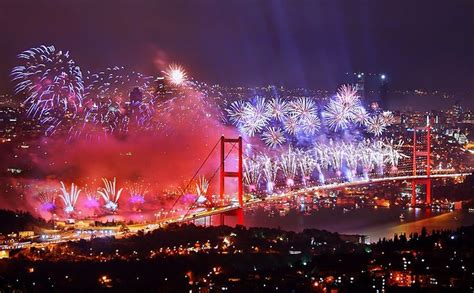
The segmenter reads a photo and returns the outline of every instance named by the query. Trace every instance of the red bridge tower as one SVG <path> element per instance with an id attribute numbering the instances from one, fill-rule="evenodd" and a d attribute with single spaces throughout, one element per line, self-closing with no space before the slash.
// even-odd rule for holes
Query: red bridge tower
<path id="1" fill-rule="evenodd" d="M 431 132 L 429 123 L 426 127 L 414 127 L 413 144 L 413 155 L 412 159 L 413 169 L 413 176 L 426 175 L 426 178 L 420 179 L 412 179 L 412 192 L 411 205 L 414 206 L 416 205 L 416 187 L 418 184 L 422 185 L 426 185 L 426 197 L 425 202 L 427 205 L 431 204 L 431 180 L 430 176 L 431 170 L 431 140 L 430 138 Z M 417 141 L 418 137 L 422 140 L 424 137 L 425 144 L 424 148 L 422 143 L 421 147 Z M 426 158 L 426 162 L 420 160 L 416 160 L 419 158 Z M 416 136 L 418 132 L 420 135 Z"/>
<path id="2" fill-rule="evenodd" d="M 225 178 L 229 177 L 232 178 L 238 178 L 238 199 L 240 207 L 243 207 L 243 162 L 242 141 L 242 137 L 234 138 L 226 138 L 222 135 L 220 141 L 221 147 L 221 151 L 220 174 L 220 198 L 222 201 L 225 191 Z M 227 156 L 225 154 L 225 143 L 232 143 L 233 145 L 238 144 L 238 164 L 237 171 L 231 172 L 226 171 L 225 166 L 225 161 Z"/>

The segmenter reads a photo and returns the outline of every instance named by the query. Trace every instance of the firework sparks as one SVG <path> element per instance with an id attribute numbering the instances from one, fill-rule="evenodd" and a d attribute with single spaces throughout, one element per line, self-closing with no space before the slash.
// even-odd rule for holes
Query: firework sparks
<path id="1" fill-rule="evenodd" d="M 72 214 L 75 210 L 75 206 L 76 204 L 81 191 L 73 182 L 71 185 L 70 191 L 67 191 L 67 190 L 63 182 L 62 181 L 60 182 L 61 186 L 61 193 L 59 196 L 63 201 L 65 206 L 64 211 L 68 214 Z"/>
<path id="2" fill-rule="evenodd" d="M 163 72 L 167 78 L 173 85 L 178 86 L 182 85 L 187 79 L 187 74 L 183 68 L 179 65 L 173 64 L 171 64 L 167 70 Z"/>
<path id="3" fill-rule="evenodd" d="M 244 109 L 243 119 L 243 123 L 240 129 L 245 133 L 250 136 L 254 136 L 256 133 L 261 131 L 269 122 L 270 118 L 266 104 L 266 99 L 258 97 L 255 99 L 255 103 L 247 103 Z"/>
<path id="4" fill-rule="evenodd" d="M 357 88 L 353 86 L 349 85 L 342 85 L 338 90 L 336 95 L 336 99 L 340 101 L 343 105 L 349 108 L 356 106 L 360 104 L 359 96 L 357 94 Z"/>
<path id="5" fill-rule="evenodd" d="M 246 104 L 247 103 L 241 100 L 238 100 L 233 102 L 232 103 L 226 110 L 229 116 L 230 121 L 235 125 L 237 126 L 243 123 Z"/>
<path id="6" fill-rule="evenodd" d="M 275 185 L 276 178 L 279 168 L 279 163 L 276 161 L 271 159 L 269 156 L 265 155 L 260 155 L 259 159 L 261 163 L 264 177 L 266 182 L 267 187 L 267 191 L 268 193 L 272 193 Z"/>
<path id="7" fill-rule="evenodd" d="M 40 192 L 37 196 L 38 202 L 39 200 L 41 210 L 45 211 L 50 212 L 54 211 L 56 207 L 56 202 L 55 204 L 56 199 L 56 195 L 54 193 L 48 192 Z"/>
<path id="8" fill-rule="evenodd" d="M 140 205 L 145 203 L 145 196 L 148 192 L 148 190 L 144 185 L 139 183 L 135 183 L 129 188 L 130 202 L 132 204 Z"/>
<path id="9" fill-rule="evenodd" d="M 14 67 L 11 73 L 12 79 L 15 84 L 15 94 L 22 94 L 26 96 L 24 103 L 27 107 L 27 115 L 40 121 L 51 124 L 53 128 L 59 124 L 66 113 L 70 111 L 75 114 L 77 110 L 82 104 L 84 89 L 81 70 L 70 57 L 68 52 L 59 51 L 53 46 L 41 46 L 36 48 L 32 48 L 21 53 L 18 57 L 22 63 L 21 65 Z"/>
<path id="10" fill-rule="evenodd" d="M 204 202 L 208 200 L 208 195 L 207 195 L 209 187 L 209 182 L 204 176 L 200 176 L 196 182 L 195 185 L 196 193 L 198 197 L 198 202 Z"/>
<path id="11" fill-rule="evenodd" d="M 296 153 L 297 157 L 297 161 L 301 174 L 303 184 L 305 184 L 306 185 L 311 178 L 311 175 L 313 171 L 316 166 L 316 161 L 309 151 L 297 150 Z"/>
<path id="12" fill-rule="evenodd" d="M 367 129 L 368 132 L 373 134 L 376 136 L 381 136 L 384 131 L 386 127 L 385 120 L 383 116 L 381 115 L 376 115 L 368 118 Z"/>
<path id="13" fill-rule="evenodd" d="M 261 172 L 260 171 L 261 167 L 257 157 L 250 157 L 243 160 L 243 177 L 245 184 L 249 187 L 249 191 L 251 192 L 256 190 L 261 176 Z"/>
<path id="14" fill-rule="evenodd" d="M 280 128 L 272 127 L 268 127 L 267 130 L 262 133 L 262 139 L 265 143 L 268 146 L 274 148 L 280 146 L 285 143 L 286 139 L 283 132 Z"/>
<path id="15" fill-rule="evenodd" d="M 268 111 L 269 113 L 272 117 L 273 118 L 278 121 L 284 121 L 287 116 L 288 115 L 290 110 L 289 106 L 287 102 L 277 97 L 270 100 L 267 107 L 268 107 Z"/>
<path id="16" fill-rule="evenodd" d="M 113 181 L 110 181 L 105 178 L 101 179 L 103 180 L 105 187 L 104 187 L 100 190 L 98 192 L 106 202 L 105 207 L 107 209 L 111 211 L 116 211 L 118 208 L 118 201 L 123 190 L 123 188 L 122 188 L 117 191 L 116 186 L 116 178 L 113 179 Z"/>
<path id="17" fill-rule="evenodd" d="M 100 196 L 100 194 L 96 191 L 98 190 L 93 190 L 89 188 L 85 188 L 84 190 L 86 195 L 85 207 L 89 209 L 94 209 L 99 208 L 100 204 L 99 202 Z"/>
<path id="18" fill-rule="evenodd" d="M 332 100 L 325 108 L 324 115 L 328 126 L 331 130 L 336 131 L 341 129 L 345 129 L 350 123 L 351 116 L 348 108 L 338 101 Z"/>
<path id="19" fill-rule="evenodd" d="M 286 178 L 286 182 L 287 186 L 291 187 L 295 184 L 294 180 L 296 176 L 297 170 L 297 162 L 298 162 L 296 154 L 292 150 L 290 146 L 287 151 L 282 154 L 281 153 L 280 162 L 281 170 Z"/>

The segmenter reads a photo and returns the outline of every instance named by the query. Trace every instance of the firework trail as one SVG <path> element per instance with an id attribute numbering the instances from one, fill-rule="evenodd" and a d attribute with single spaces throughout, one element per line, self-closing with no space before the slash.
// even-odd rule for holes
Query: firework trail
<path id="1" fill-rule="evenodd" d="M 330 164 L 335 171 L 337 176 L 341 176 L 342 170 L 342 165 L 344 158 L 344 151 L 341 146 L 342 145 L 336 144 L 331 141 L 329 153 L 330 153 Z"/>
<path id="2" fill-rule="evenodd" d="M 348 168 L 348 172 L 346 174 L 349 180 L 353 180 L 352 179 L 356 174 L 357 168 L 359 161 L 360 155 L 359 149 L 356 148 L 353 144 L 349 144 L 343 143 L 341 147 L 343 151 L 347 168 Z"/>
<path id="3" fill-rule="evenodd" d="M 52 212 L 55 210 L 56 206 L 56 196 L 54 193 L 48 192 L 40 192 L 37 196 L 37 200 L 39 201 L 41 210 L 48 212 Z"/>
<path id="4" fill-rule="evenodd" d="M 106 202 L 105 207 L 107 209 L 113 212 L 117 210 L 118 208 L 118 201 L 123 190 L 123 188 L 122 188 L 117 191 L 116 188 L 116 179 L 115 177 L 113 181 L 110 181 L 105 178 L 101 179 L 103 180 L 105 187 L 104 187 L 100 190 L 98 190 L 98 192 Z"/>
<path id="5" fill-rule="evenodd" d="M 207 195 L 209 187 L 209 182 L 204 176 L 200 176 L 197 180 L 195 184 L 196 193 L 198 197 L 198 202 L 204 202 L 208 200 L 208 195 Z"/>
<path id="6" fill-rule="evenodd" d="M 403 141 L 399 141 L 396 145 L 392 140 L 384 144 L 385 146 L 385 154 L 387 157 L 387 162 L 391 167 L 391 171 L 395 172 L 399 163 L 399 160 L 404 158 L 408 158 L 410 157 L 406 155 L 401 152 L 401 148 L 403 147 Z"/>
<path id="7" fill-rule="evenodd" d="M 28 49 L 17 56 L 22 64 L 14 67 L 11 73 L 12 80 L 15 84 L 14 91 L 16 95 L 23 94 L 26 98 L 24 102 L 26 106 L 28 117 L 36 119 L 43 123 L 49 123 L 48 131 L 50 132 L 61 123 L 64 116 L 70 111 L 74 116 L 78 109 L 82 104 L 84 87 L 81 70 L 69 56 L 69 52 L 57 51 L 54 46 L 44 46 Z"/>
<path id="8" fill-rule="evenodd" d="M 89 209 L 96 209 L 100 207 L 99 198 L 100 200 L 100 194 L 96 191 L 98 190 L 93 190 L 89 188 L 85 188 L 84 191 L 86 195 L 85 207 Z"/>
<path id="9" fill-rule="evenodd" d="M 128 191 L 130 196 L 129 200 L 131 204 L 135 204 L 137 205 L 144 204 L 145 202 L 145 196 L 148 192 L 148 190 L 144 185 L 139 183 L 134 183 L 136 184 L 132 184 L 132 186 L 128 188 Z"/>
<path id="10" fill-rule="evenodd" d="M 245 183 L 249 188 L 250 193 L 251 192 L 256 190 L 261 176 L 261 167 L 257 157 L 256 156 L 252 156 L 252 157 L 245 158 L 243 161 L 243 179 Z"/>
<path id="11" fill-rule="evenodd" d="M 130 122 L 134 122 L 139 127 L 148 129 L 154 126 L 151 120 L 156 109 L 160 105 L 155 105 L 156 99 L 154 84 L 154 78 L 135 72 L 129 72 L 122 67 L 112 67 L 98 73 L 88 73 L 85 78 L 84 121 L 83 128 L 90 124 L 95 125 L 98 130 L 102 130 L 105 134 L 120 133 L 127 133 Z M 81 128 L 74 131 L 80 132 Z"/>
<path id="12" fill-rule="evenodd" d="M 64 206 L 64 210 L 68 215 L 74 212 L 76 203 L 81 192 L 81 188 L 80 190 L 73 182 L 71 185 L 70 191 L 68 192 L 63 182 L 62 181 L 60 182 L 61 186 L 61 194 L 58 196 L 63 200 Z"/>
<path id="13" fill-rule="evenodd" d="M 298 149 L 294 152 L 296 153 L 298 166 L 300 170 L 301 176 L 302 181 L 305 186 L 311 178 L 312 173 L 316 166 L 316 161 L 312 154 L 310 152 L 299 149 Z"/>
<path id="14" fill-rule="evenodd" d="M 298 162 L 296 154 L 292 150 L 291 146 L 290 146 L 287 151 L 281 154 L 280 159 L 280 166 L 283 173 L 286 179 L 286 185 L 291 188 L 295 184 L 294 180 L 296 176 L 297 170 Z"/>
<path id="15" fill-rule="evenodd" d="M 259 160 L 262 167 L 263 174 L 265 179 L 267 190 L 267 192 L 271 194 L 272 193 L 274 188 L 277 175 L 279 169 L 279 165 L 278 161 L 274 160 L 273 160 L 268 156 L 263 154 L 259 156 Z"/>

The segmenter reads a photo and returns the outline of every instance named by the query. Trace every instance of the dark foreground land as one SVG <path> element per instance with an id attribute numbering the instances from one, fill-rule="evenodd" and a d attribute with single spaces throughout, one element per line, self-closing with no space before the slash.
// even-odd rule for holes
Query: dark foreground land
<path id="1" fill-rule="evenodd" d="M 12 251 L 9 259 L 0 260 L 0 287 L 7 291 L 28 292 L 55 291 L 60 292 L 83 291 L 109 291 L 206 292 L 236 291 L 265 292 L 321 292 L 335 290 L 341 292 L 400 291 L 471 292 L 474 287 L 474 226 L 461 228 L 455 231 L 434 231 L 428 234 L 424 229 L 420 234 L 395 236 L 393 240 L 382 240 L 370 245 L 357 243 L 357 237 L 342 237 L 335 233 L 316 230 L 306 230 L 301 233 L 288 232 L 274 229 L 235 227 L 197 227 L 193 225 L 172 226 L 124 239 L 105 238 Z"/>

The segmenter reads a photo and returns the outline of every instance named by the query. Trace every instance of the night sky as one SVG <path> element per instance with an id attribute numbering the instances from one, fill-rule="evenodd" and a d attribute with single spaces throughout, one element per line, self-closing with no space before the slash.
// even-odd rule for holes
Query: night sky
<path id="1" fill-rule="evenodd" d="M 345 72 L 360 71 L 386 73 L 392 89 L 412 89 L 416 88 L 439 89 L 457 93 L 474 93 L 474 0 L 426 1 L 383 1 L 379 0 L 361 1 L 255 1 L 222 1 L 175 1 L 134 0 L 126 1 L 92 0 L 59 1 L 21 0 L 10 1 L 2 0 L 0 4 L 0 84 L 2 91 L 9 88 L 9 72 L 15 63 L 16 54 L 30 47 L 45 44 L 53 44 L 58 48 L 69 51 L 83 71 L 97 70 L 116 65 L 121 65 L 150 74 L 156 74 L 165 63 L 175 62 L 183 65 L 191 75 L 201 80 L 228 85 L 262 85 L 273 84 L 294 87 L 324 88 L 332 90 L 343 81 Z"/>

